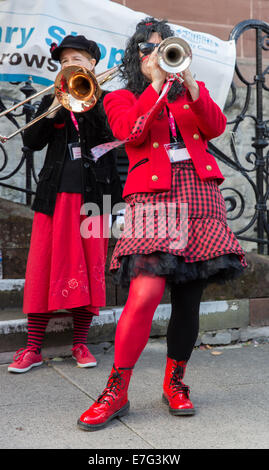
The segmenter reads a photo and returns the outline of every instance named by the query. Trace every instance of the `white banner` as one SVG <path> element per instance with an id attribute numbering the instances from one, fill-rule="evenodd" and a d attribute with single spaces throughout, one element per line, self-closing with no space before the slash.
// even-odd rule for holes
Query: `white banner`
<path id="1" fill-rule="evenodd" d="M 0 0 L 0 81 L 14 82 L 19 81 L 25 81 L 32 77 L 33 82 L 46 86 L 53 83 L 59 68 L 59 64 L 51 60 L 49 49 L 52 42 L 59 44 L 64 37 L 69 34 L 82 34 L 98 43 L 101 51 L 101 59 L 96 69 L 96 73 L 102 72 L 120 63 L 126 44 L 127 39 L 132 35 L 138 21 L 149 15 L 142 12 L 138 12 L 108 0 Z M 223 108 L 228 94 L 234 71 L 236 51 L 234 41 L 223 41 L 212 35 L 193 31 L 174 24 L 170 24 L 176 35 L 186 40 L 191 46 L 193 53 L 193 60 L 190 68 L 195 75 L 195 79 L 204 81 L 214 100 Z M 106 84 L 106 89 L 114 89 L 124 86 L 115 78 L 110 85 Z"/>

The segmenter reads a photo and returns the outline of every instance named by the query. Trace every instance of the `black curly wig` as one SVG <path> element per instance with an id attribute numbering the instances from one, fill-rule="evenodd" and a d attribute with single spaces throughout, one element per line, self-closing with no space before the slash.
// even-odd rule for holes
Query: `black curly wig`
<path id="1" fill-rule="evenodd" d="M 166 20 L 158 20 L 152 17 L 147 17 L 137 24 L 135 32 L 128 42 L 120 68 L 120 77 L 125 83 L 126 88 L 136 95 L 140 95 L 150 83 L 148 79 L 141 73 L 141 60 L 139 55 L 138 44 L 141 42 L 147 42 L 152 33 L 156 32 L 161 36 L 162 40 L 175 34 L 168 24 Z M 185 93 L 185 87 L 176 80 L 168 93 L 168 100 L 171 102 L 175 100 L 177 96 Z"/>

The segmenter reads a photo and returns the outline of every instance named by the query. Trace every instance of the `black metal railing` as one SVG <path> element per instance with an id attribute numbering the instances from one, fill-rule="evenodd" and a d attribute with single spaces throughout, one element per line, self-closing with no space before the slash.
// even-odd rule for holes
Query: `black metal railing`
<path id="1" fill-rule="evenodd" d="M 269 89 L 265 81 L 266 76 L 269 72 L 269 66 L 263 66 L 263 52 L 269 51 L 269 24 L 258 20 L 247 20 L 237 24 L 231 32 L 229 39 L 237 42 L 243 33 L 250 30 L 255 30 L 256 47 L 255 68 L 253 79 L 249 80 L 243 75 L 237 61 L 235 67 L 235 73 L 240 83 L 240 87 L 246 87 L 245 100 L 240 111 L 235 118 L 227 123 L 227 128 L 230 128 L 230 143 L 231 157 L 225 154 L 211 142 L 209 147 L 212 154 L 235 171 L 240 173 L 248 187 L 254 195 L 253 213 L 251 215 L 251 220 L 244 226 L 234 232 L 239 239 L 256 242 L 259 255 L 265 253 L 265 247 L 269 255 L 269 212 L 268 208 L 269 192 L 269 151 L 265 149 L 269 144 L 269 129 L 268 124 L 269 120 L 264 118 L 264 95 Z M 242 219 L 246 208 L 245 199 L 241 189 L 229 187 L 223 187 L 222 191 L 227 205 L 228 220 Z M 240 127 L 247 118 L 253 120 L 255 136 L 252 140 L 251 148 L 242 159 L 238 154 L 235 139 Z M 226 111 L 237 103 L 238 88 L 233 83 L 231 89 L 232 98 L 225 108 Z M 254 92 L 256 93 L 256 115 L 249 113 L 250 105 Z M 257 235 L 248 236 L 247 233 L 251 228 Z M 248 164 L 242 163 L 243 160 Z M 238 208 L 238 199 L 240 204 Z"/>
<path id="2" fill-rule="evenodd" d="M 2 166 L 0 162 L 0 186 L 8 188 L 16 191 L 25 193 L 26 199 L 26 205 L 31 205 L 32 197 L 35 193 L 32 188 L 33 179 L 37 184 L 37 177 L 34 166 L 34 152 L 28 148 L 23 146 L 22 135 L 20 132 L 21 142 L 21 157 L 15 168 L 11 171 L 3 176 L 1 176 L 1 172 L 5 172 L 8 164 L 8 155 L 4 144 L 0 143 L 0 149 L 3 159 Z M 22 108 L 6 115 L 6 117 L 18 130 L 20 127 L 17 118 L 23 116 L 25 119 L 25 123 L 30 122 L 38 108 L 39 102 L 32 104 L 30 100 L 29 102 L 24 104 Z M 25 165 L 25 183 L 24 187 L 15 186 L 6 182 L 9 180 L 23 168 Z M 37 91 L 33 87 L 31 81 L 27 81 L 19 90 L 23 93 L 26 99 Z M 6 106 L 3 101 L 11 102 L 10 97 L 0 97 L 0 112 L 4 111 L 17 102 L 13 101 L 10 106 Z"/>
<path id="3" fill-rule="evenodd" d="M 246 199 L 241 188 L 220 186 L 226 203 L 228 220 L 232 221 L 240 219 L 241 226 L 234 231 L 237 238 L 256 243 L 258 253 L 263 254 L 266 248 L 269 255 L 269 212 L 268 208 L 269 190 L 269 152 L 268 148 L 269 142 L 269 120 L 265 120 L 264 113 L 264 94 L 269 91 L 266 81 L 266 76 L 269 72 L 269 66 L 263 66 L 263 55 L 269 51 L 269 24 L 258 20 L 247 20 L 237 24 L 231 32 L 229 39 L 237 41 L 246 31 L 255 30 L 256 40 L 255 72 L 252 80 L 248 80 L 241 72 L 237 61 L 235 67 L 235 75 L 240 83 L 240 87 L 236 87 L 233 81 L 231 88 L 231 98 L 226 103 L 225 112 L 238 105 L 238 95 L 239 89 L 245 88 L 245 100 L 239 113 L 232 120 L 227 122 L 227 129 L 230 129 L 230 155 L 224 152 L 213 143 L 209 143 L 210 152 L 220 161 L 242 176 L 242 184 L 247 194 L 249 194 L 244 185 L 248 184 L 254 196 L 253 211 L 248 222 L 243 226 L 246 213 Z M 6 169 L 8 157 L 4 144 L 0 144 L 0 185 L 17 191 L 24 192 L 26 196 L 26 204 L 30 206 L 33 194 L 33 182 L 37 182 L 34 160 L 34 152 L 22 146 L 22 156 L 15 169 L 1 177 L 1 173 Z M 255 136 L 246 155 L 242 157 L 238 152 L 235 141 L 235 136 L 246 119 L 253 121 Z M 118 168 L 122 182 L 125 183 L 128 166 L 128 162 L 124 150 L 120 148 L 119 153 Z M 25 164 L 25 187 L 16 187 L 8 183 L 9 179 L 22 169 Z M 20 116 L 24 114 L 26 123 L 31 120 L 39 103 L 33 103 L 29 102 L 23 106 Z M 29 80 L 21 89 L 22 93 L 27 97 L 32 95 L 36 91 Z M 18 127 L 17 118 L 19 114 L 10 113 L 6 116 L 14 126 Z M 249 114 L 250 105 L 254 92 L 256 100 L 256 114 Z M 0 111 L 6 109 L 0 97 Z M 251 230 L 254 234 L 248 235 Z"/>

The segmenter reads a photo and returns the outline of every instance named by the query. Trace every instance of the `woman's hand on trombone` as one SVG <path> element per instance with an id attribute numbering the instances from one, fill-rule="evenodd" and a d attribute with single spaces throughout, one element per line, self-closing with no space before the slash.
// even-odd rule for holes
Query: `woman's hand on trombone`
<path id="1" fill-rule="evenodd" d="M 55 94 L 54 97 L 54 98 L 52 103 L 48 109 L 48 110 L 53 108 L 58 105 L 59 105 L 59 101 L 56 96 Z M 49 119 L 51 119 L 55 117 L 58 111 L 58 109 L 56 110 L 55 111 L 51 113 L 46 116 Z"/>

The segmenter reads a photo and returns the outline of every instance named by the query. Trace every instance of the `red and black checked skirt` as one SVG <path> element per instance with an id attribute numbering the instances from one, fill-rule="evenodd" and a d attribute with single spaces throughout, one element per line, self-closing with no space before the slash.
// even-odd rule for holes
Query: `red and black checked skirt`
<path id="1" fill-rule="evenodd" d="M 171 282 L 186 282 L 197 279 L 205 279 L 209 282 L 222 282 L 237 277 L 247 265 L 244 253 L 235 236 L 227 224 L 227 220 L 225 203 L 216 181 L 201 182 L 191 161 L 185 161 L 172 164 L 172 183 L 170 191 L 155 193 L 135 193 L 126 197 L 125 228 L 115 247 L 112 258 L 110 268 L 114 274 L 114 282 L 127 286 L 131 279 L 141 272 L 153 275 L 164 276 Z"/>

